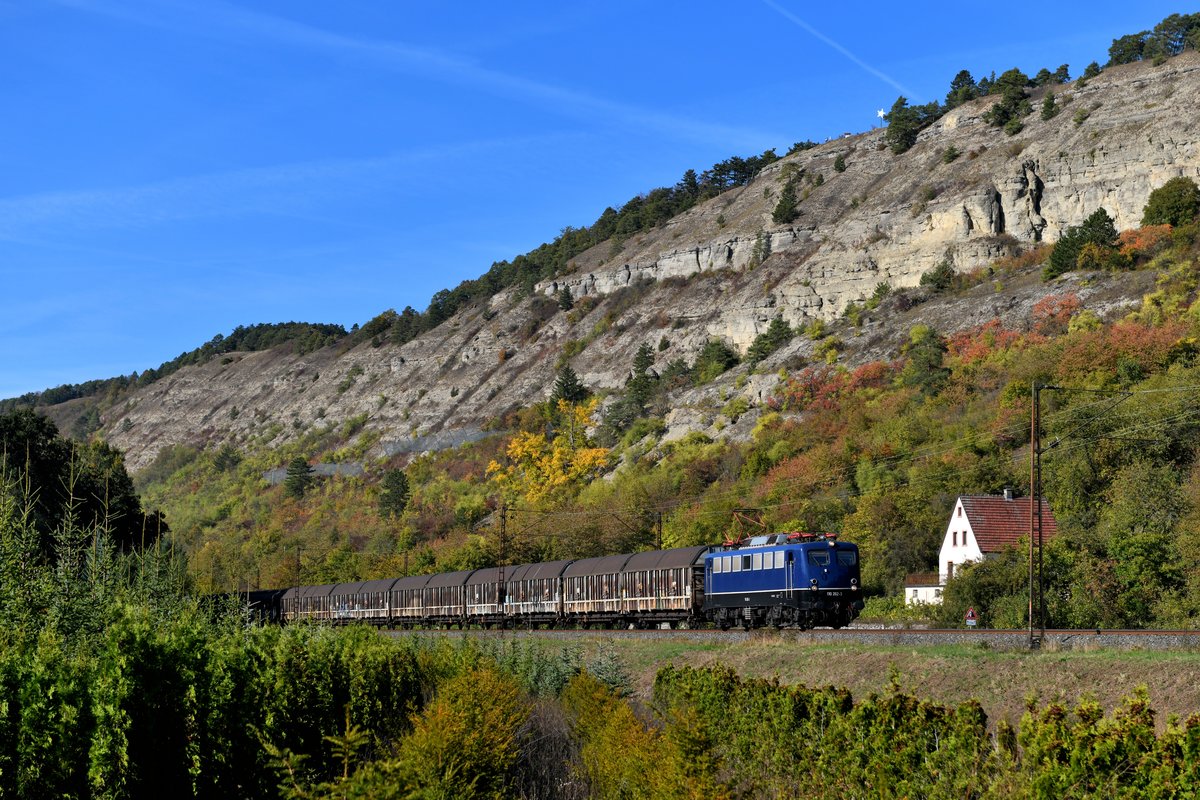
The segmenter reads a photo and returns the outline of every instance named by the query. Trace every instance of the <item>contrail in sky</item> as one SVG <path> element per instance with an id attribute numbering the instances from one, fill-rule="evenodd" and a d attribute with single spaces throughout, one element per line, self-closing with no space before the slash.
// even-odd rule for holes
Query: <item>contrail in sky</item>
<path id="1" fill-rule="evenodd" d="M 764 4 L 811 35 L 838 52 L 870 74 L 878 78 L 894 88 L 907 98 L 916 99 L 915 95 L 891 77 L 867 63 L 842 45 L 825 35 L 797 16 L 771 0 L 763 0 Z"/>
<path id="2" fill-rule="evenodd" d="M 506 73 L 444 51 L 393 40 L 374 40 L 343 35 L 281 17 L 246 9 L 235 4 L 213 0 L 196 3 L 190 0 L 166 5 L 138 3 L 113 3 L 108 0 L 56 0 L 60 5 L 155 27 L 242 42 L 247 36 L 290 46 L 372 60 L 387 67 L 423 75 L 438 81 L 473 86 L 496 94 L 522 98 L 556 111 L 588 119 L 616 119 L 628 126 L 653 128 L 675 138 L 755 146 L 765 140 L 786 138 L 774 133 L 690 118 L 601 98 L 582 91 Z"/>

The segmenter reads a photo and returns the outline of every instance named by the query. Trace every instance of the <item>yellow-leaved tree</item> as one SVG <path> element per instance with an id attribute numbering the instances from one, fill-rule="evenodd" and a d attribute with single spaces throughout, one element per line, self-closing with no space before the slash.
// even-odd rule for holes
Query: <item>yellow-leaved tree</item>
<path id="1" fill-rule="evenodd" d="M 560 399 L 556 406 L 557 430 L 552 440 L 543 433 L 519 432 L 506 449 L 506 465 L 493 460 L 488 467 L 488 472 L 506 495 L 514 499 L 520 498 L 532 505 L 542 505 L 569 497 L 585 484 L 601 474 L 608 467 L 609 449 L 594 446 L 587 432 L 598 402 L 595 398 L 576 405 Z"/>

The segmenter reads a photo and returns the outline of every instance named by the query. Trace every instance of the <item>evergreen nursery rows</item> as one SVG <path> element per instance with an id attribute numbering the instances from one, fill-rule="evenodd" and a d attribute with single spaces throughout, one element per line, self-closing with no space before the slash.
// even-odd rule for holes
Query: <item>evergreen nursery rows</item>
<path id="1" fill-rule="evenodd" d="M 1003 721 L 992 727 L 977 702 L 947 707 L 903 693 L 896 682 L 884 693 L 855 701 L 847 691 L 741 679 L 727 669 L 660 669 L 648 704 L 625 698 L 625 677 L 609 653 L 587 665 L 578 651 L 516 641 L 494 644 L 426 638 L 389 639 L 367 629 L 245 627 L 231 617 L 214 623 L 198 612 L 163 616 L 126 604 L 101 635 L 84 645 L 49 631 L 11 642 L 0 653 L 0 798 L 13 797 L 423 797 L 707 798 L 714 797 L 1193 797 L 1200 787 L 1200 717 L 1171 723 L 1159 734 L 1144 692 L 1136 692 L 1110 717 L 1086 700 L 1073 709 L 1033 701 L 1016 731 Z"/>

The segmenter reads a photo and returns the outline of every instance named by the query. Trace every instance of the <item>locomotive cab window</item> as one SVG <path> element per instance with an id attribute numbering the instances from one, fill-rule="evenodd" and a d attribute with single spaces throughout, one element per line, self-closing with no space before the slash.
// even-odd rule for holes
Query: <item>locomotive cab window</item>
<path id="1" fill-rule="evenodd" d="M 850 567 L 856 565 L 857 561 L 857 552 L 853 550 L 837 550 L 837 561 L 839 565 Z"/>
<path id="2" fill-rule="evenodd" d="M 827 566 L 830 562 L 830 557 L 827 550 L 819 549 L 809 549 L 807 553 L 808 560 L 811 565 L 818 566 Z"/>

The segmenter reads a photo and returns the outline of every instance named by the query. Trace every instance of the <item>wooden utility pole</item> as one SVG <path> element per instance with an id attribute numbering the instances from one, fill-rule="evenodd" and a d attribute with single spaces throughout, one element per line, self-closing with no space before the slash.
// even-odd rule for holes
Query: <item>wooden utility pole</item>
<path id="1" fill-rule="evenodd" d="M 1030 414 L 1030 617 L 1030 650 L 1036 649 L 1040 642 L 1033 637 L 1033 538 L 1040 528 L 1038 516 L 1034 511 L 1034 506 L 1041 507 L 1038 497 L 1039 448 L 1042 443 L 1038 434 L 1039 419 L 1038 404 L 1040 400 L 1039 393 L 1042 388 L 1035 379 L 1032 386 Z M 1043 550 L 1038 547 L 1038 558 Z"/>
<path id="2" fill-rule="evenodd" d="M 505 568 L 507 539 L 506 532 L 507 502 L 502 500 L 500 510 L 498 552 L 498 571 L 496 601 L 498 606 L 504 603 L 505 596 Z"/>
<path id="3" fill-rule="evenodd" d="M 662 512 L 657 510 L 655 520 L 655 550 L 662 550 Z"/>
<path id="4" fill-rule="evenodd" d="M 1028 575 L 1029 584 L 1028 631 L 1030 649 L 1038 649 L 1045 636 L 1045 609 L 1043 580 L 1043 532 L 1041 502 L 1041 486 L 1040 391 L 1045 387 L 1034 380 L 1032 387 L 1030 450 L 1030 509 Z M 1035 611 L 1037 616 L 1036 627 L 1040 628 L 1040 637 L 1035 637 Z M 1035 540 L 1037 550 L 1035 579 Z"/>

